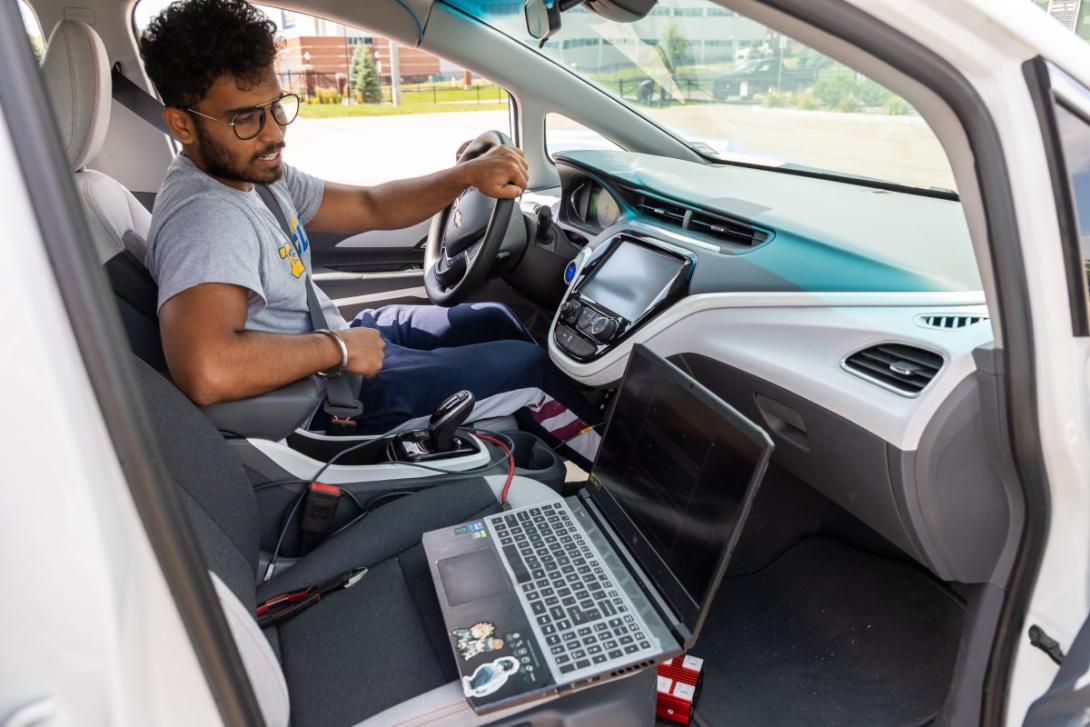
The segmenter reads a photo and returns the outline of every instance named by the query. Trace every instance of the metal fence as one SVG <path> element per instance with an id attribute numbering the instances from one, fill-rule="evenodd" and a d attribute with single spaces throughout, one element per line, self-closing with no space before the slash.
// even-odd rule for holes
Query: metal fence
<path id="1" fill-rule="evenodd" d="M 475 81 L 468 89 L 459 83 L 422 81 L 404 82 L 400 84 L 401 103 L 444 105 L 442 104 L 493 104 L 506 102 L 507 94 L 504 88 L 486 81 Z M 298 94 L 306 103 L 340 104 L 346 101 L 350 103 L 367 103 L 360 91 L 348 92 L 348 81 L 344 73 L 322 73 L 307 71 L 303 72 L 285 72 L 278 74 L 283 90 Z M 392 103 L 392 87 L 383 84 L 380 88 L 381 101 L 370 101 L 370 103 Z"/>

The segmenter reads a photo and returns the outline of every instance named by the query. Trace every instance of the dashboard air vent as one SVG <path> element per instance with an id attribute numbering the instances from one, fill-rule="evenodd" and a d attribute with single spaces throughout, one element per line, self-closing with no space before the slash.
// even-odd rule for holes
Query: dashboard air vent
<path id="1" fill-rule="evenodd" d="M 925 388 L 942 367 L 943 357 L 935 353 L 904 344 L 886 343 L 866 348 L 847 357 L 843 364 L 846 369 L 897 393 L 913 396 Z"/>
<path id="2" fill-rule="evenodd" d="M 734 252 L 755 247 L 769 241 L 773 235 L 772 231 L 756 227 L 744 219 L 710 212 L 645 193 L 635 188 L 617 185 L 626 201 L 642 216 L 719 241 L 723 252 Z"/>
<path id="3" fill-rule="evenodd" d="M 959 329 L 988 320 L 988 316 L 970 314 L 939 313 L 935 314 L 924 314 L 916 317 L 917 324 L 926 328 L 949 330 Z"/>
<path id="4" fill-rule="evenodd" d="M 679 226 L 683 226 L 687 211 L 684 207 L 641 195 L 640 200 L 636 206 L 639 212 L 645 215 L 659 219 Z"/>
<path id="5" fill-rule="evenodd" d="M 762 244 L 770 238 L 770 233 L 738 221 L 700 211 L 694 211 L 689 220 L 688 229 L 708 235 L 719 239 L 749 247 L 753 247 Z"/>

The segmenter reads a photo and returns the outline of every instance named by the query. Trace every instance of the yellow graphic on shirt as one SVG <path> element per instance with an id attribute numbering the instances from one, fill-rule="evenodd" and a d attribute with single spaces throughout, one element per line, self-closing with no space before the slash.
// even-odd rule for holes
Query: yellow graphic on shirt
<path id="1" fill-rule="evenodd" d="M 288 259 L 291 265 L 291 273 L 295 278 L 299 278 L 305 271 L 304 263 L 301 259 L 297 249 L 306 249 L 305 243 L 301 242 L 305 239 L 305 233 L 301 234 L 303 229 L 299 226 L 297 218 L 292 217 L 290 221 L 290 226 L 292 230 L 292 241 L 277 249 L 281 258 Z"/>

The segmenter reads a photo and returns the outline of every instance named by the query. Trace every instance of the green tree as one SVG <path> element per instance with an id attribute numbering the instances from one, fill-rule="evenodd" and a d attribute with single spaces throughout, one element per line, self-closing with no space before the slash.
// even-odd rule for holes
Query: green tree
<path id="1" fill-rule="evenodd" d="M 350 67 L 349 84 L 352 91 L 361 93 L 362 101 L 366 103 L 379 103 L 383 100 L 379 77 L 371 51 L 371 47 L 364 45 L 359 45 L 354 52 Z"/>
<path id="2" fill-rule="evenodd" d="M 666 28 L 657 46 L 658 51 L 664 63 L 671 74 L 676 74 L 681 67 L 690 63 L 690 43 L 674 23 L 670 23 Z"/>

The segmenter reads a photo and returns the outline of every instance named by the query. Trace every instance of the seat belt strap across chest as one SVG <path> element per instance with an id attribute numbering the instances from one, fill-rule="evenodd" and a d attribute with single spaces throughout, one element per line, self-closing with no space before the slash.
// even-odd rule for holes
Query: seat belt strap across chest
<path id="1" fill-rule="evenodd" d="M 349 434 L 356 430 L 355 417 L 362 413 L 362 405 L 353 392 L 356 377 L 346 372 L 326 379 L 326 400 L 322 408 L 331 418 L 330 433 Z M 120 64 L 114 64 L 111 75 L 113 99 L 134 113 L 147 123 L 169 135 L 169 130 L 162 118 L 163 104 L 121 73 Z M 309 271 L 305 279 L 307 303 L 312 330 L 331 329 L 328 321 L 316 295 Z M 289 244 L 295 246 L 292 232 L 282 209 L 274 194 L 267 186 L 254 184 L 256 191 L 269 209 L 288 238 Z"/>
<path id="2" fill-rule="evenodd" d="M 355 428 L 355 417 L 362 413 L 362 405 L 353 392 L 352 377 L 345 372 L 326 379 L 326 400 L 322 408 L 332 418 L 331 426 L 335 424 L 336 433 L 345 434 Z M 311 321 L 312 330 L 332 329 L 316 294 L 309 270 L 307 270 L 304 277 L 309 316 Z M 272 191 L 267 185 L 255 184 L 254 188 L 264 203 L 269 209 L 288 238 L 289 243 L 295 248 L 295 242 L 289 225 L 282 208 Z"/>

